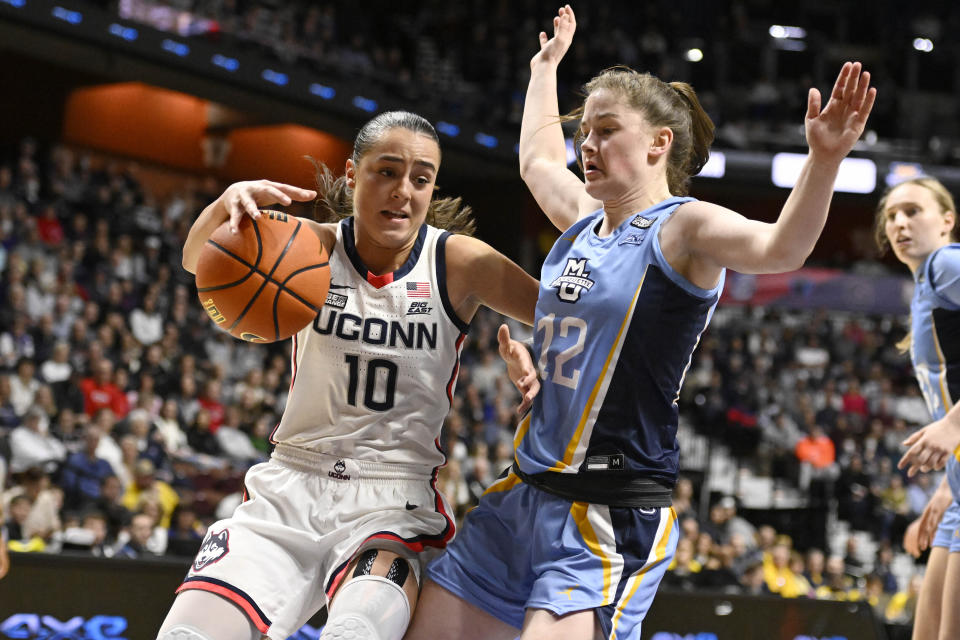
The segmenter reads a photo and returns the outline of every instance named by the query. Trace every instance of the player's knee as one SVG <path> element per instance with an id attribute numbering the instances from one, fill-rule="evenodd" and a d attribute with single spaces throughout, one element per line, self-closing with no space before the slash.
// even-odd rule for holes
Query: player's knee
<path id="1" fill-rule="evenodd" d="M 368 549 L 359 556 L 351 573 L 352 579 L 365 575 L 381 576 L 400 586 L 406 594 L 411 606 L 411 611 L 415 607 L 419 591 L 419 565 L 412 563 L 407 559 L 392 552 L 380 549 Z"/>
<path id="2" fill-rule="evenodd" d="M 417 590 L 417 578 L 409 561 L 392 553 L 376 550 L 369 550 L 360 555 L 349 580 L 340 587 L 330 607 L 327 623 L 321 636 L 321 640 L 336 640 L 349 637 L 361 640 L 400 640 L 409 624 Z M 413 599 L 409 596 L 412 587 Z"/>
<path id="3" fill-rule="evenodd" d="M 195 627 L 188 625 L 179 624 L 161 631 L 156 640 L 214 640 Z"/>

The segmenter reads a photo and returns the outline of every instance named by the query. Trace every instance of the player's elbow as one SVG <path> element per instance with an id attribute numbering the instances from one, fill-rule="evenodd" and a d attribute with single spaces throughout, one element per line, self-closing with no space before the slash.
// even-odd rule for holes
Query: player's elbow
<path id="1" fill-rule="evenodd" d="M 197 260 L 194 256 L 190 255 L 185 251 L 184 252 L 181 263 L 183 268 L 188 272 L 195 275 L 196 273 Z"/>

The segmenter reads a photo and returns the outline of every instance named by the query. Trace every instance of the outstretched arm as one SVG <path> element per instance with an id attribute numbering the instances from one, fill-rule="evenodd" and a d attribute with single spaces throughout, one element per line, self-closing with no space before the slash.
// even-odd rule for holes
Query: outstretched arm
<path id="1" fill-rule="evenodd" d="M 702 202 L 691 202 L 680 207 L 677 220 L 664 228 L 664 235 L 675 224 L 674 241 L 685 245 L 685 252 L 693 259 L 718 268 L 727 267 L 746 273 L 776 273 L 800 268 L 810 254 L 824 226 L 840 164 L 850 151 L 862 133 L 876 96 L 876 89 L 870 87 L 870 74 L 861 70 L 861 63 L 847 63 L 843 65 L 827 104 L 821 110 L 821 95 L 816 89 L 810 88 L 805 124 L 809 153 L 798 179 L 775 223 L 769 224 L 749 220 L 725 208 Z"/>
<path id="2" fill-rule="evenodd" d="M 182 263 L 184 268 L 191 273 L 195 273 L 201 249 L 208 238 L 223 222 L 229 220 L 232 232 L 236 233 L 241 218 L 246 215 L 256 218 L 260 217 L 259 207 L 275 204 L 290 205 L 293 200 L 302 201 L 309 201 L 317 197 L 315 191 L 266 180 L 257 180 L 237 183 L 230 185 L 219 198 L 205 208 L 192 225 L 184 245 Z"/>
<path id="3" fill-rule="evenodd" d="M 567 5 L 560 9 L 553 21 L 554 36 L 549 39 L 544 31 L 539 34 L 540 50 L 530 61 L 531 75 L 525 99 L 519 146 L 520 173 L 537 202 L 556 227 L 563 231 L 574 223 L 580 215 L 598 209 L 602 204 L 589 197 L 580 178 L 567 168 L 565 140 L 559 117 L 556 74 L 559 63 L 570 46 L 576 26 L 573 10 Z"/>

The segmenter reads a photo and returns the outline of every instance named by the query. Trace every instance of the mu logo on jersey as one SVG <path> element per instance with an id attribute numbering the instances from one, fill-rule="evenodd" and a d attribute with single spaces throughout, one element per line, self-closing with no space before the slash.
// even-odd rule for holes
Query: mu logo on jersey
<path id="1" fill-rule="evenodd" d="M 568 258 L 562 275 L 555 279 L 550 286 L 557 288 L 557 295 L 561 301 L 572 303 L 577 302 L 584 291 L 589 291 L 596 283 L 588 277 L 591 272 L 586 270 L 588 258 Z"/>
<path id="2" fill-rule="evenodd" d="M 228 530 L 226 529 L 218 533 L 209 531 L 194 561 L 194 570 L 199 571 L 205 567 L 219 560 L 229 552 L 228 537 L 229 537 Z"/>

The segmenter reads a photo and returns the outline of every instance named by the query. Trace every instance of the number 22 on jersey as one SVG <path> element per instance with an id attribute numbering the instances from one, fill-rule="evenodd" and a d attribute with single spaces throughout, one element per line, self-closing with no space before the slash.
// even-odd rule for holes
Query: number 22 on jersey
<path id="1" fill-rule="evenodd" d="M 585 344 L 587 331 L 587 322 L 580 318 L 571 316 L 558 317 L 552 313 L 541 318 L 537 323 L 537 332 L 544 331 L 544 334 L 538 366 L 545 380 L 548 380 L 571 389 L 576 389 L 582 370 L 570 361 L 582 352 Z M 572 344 L 558 353 L 553 358 L 553 363 L 549 362 L 550 348 L 555 335 L 566 342 L 570 339 L 575 340 Z"/>

